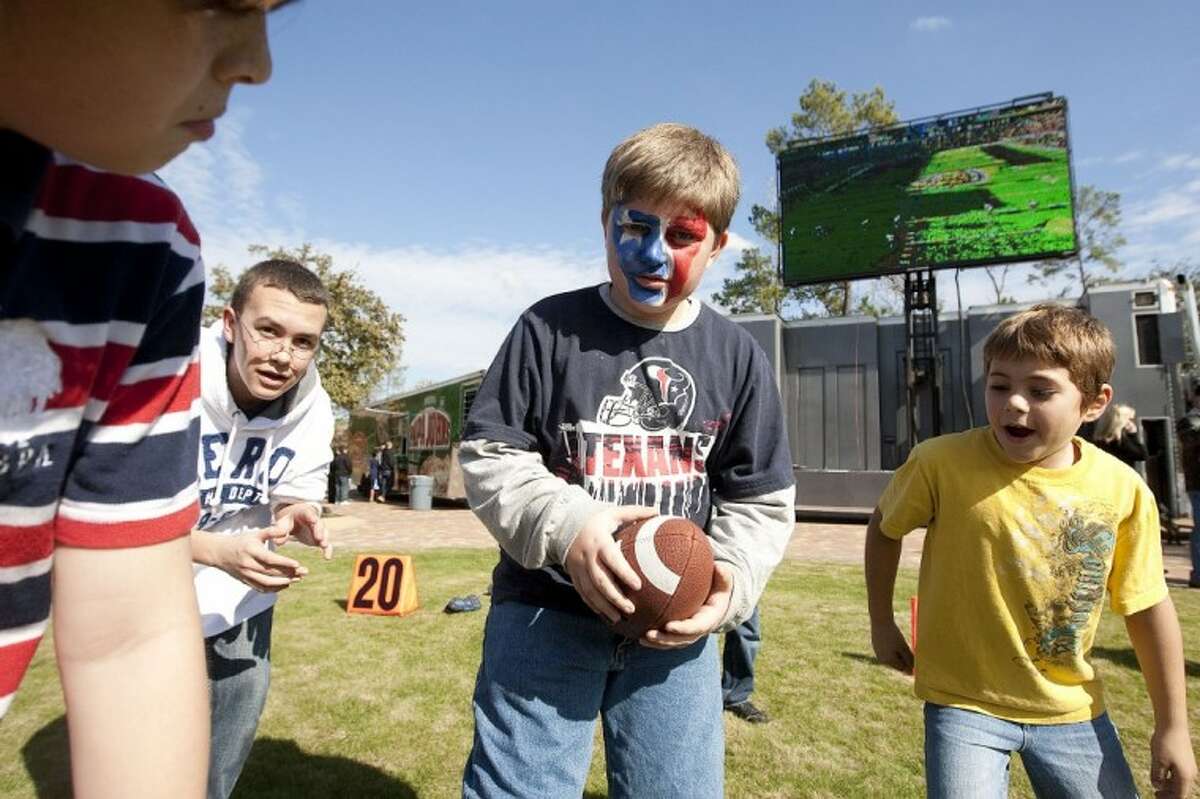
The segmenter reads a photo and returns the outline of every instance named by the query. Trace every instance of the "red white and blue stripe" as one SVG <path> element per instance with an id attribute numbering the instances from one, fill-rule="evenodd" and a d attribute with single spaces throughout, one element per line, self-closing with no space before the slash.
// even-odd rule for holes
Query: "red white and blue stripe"
<path id="1" fill-rule="evenodd" d="M 8 232 L 0 226 L 0 716 L 7 709 L 46 626 L 50 609 L 50 576 L 54 547 L 122 548 L 146 546 L 187 535 L 197 518 L 196 464 L 199 383 L 198 340 L 205 282 L 198 237 L 177 197 L 155 177 L 127 177 L 100 172 L 55 155 L 47 161 L 33 188 L 13 184 L 7 176 L 27 172 L 31 144 L 5 133 L 0 145 L 0 220 L 9 222 Z M 13 210 L 22 190 L 28 192 L 33 205 Z"/>

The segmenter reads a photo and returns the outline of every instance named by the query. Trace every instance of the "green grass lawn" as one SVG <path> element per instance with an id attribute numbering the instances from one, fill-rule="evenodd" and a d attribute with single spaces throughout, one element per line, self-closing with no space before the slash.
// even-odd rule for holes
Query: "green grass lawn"
<path id="1" fill-rule="evenodd" d="M 345 615 L 343 609 L 354 555 L 342 553 L 331 565 L 297 551 L 313 572 L 306 582 L 285 592 L 276 613 L 274 638 L 274 681 L 257 740 L 236 797 L 457 797 L 459 774 L 471 740 L 470 702 L 485 613 L 446 616 L 439 611 L 451 596 L 484 590 L 494 558 L 488 551 L 446 550 L 417 554 L 414 559 L 423 610 L 403 619 Z M 755 727 L 727 717 L 727 795 L 734 797 L 921 797 L 921 709 L 905 677 L 875 665 L 870 653 L 861 573 L 857 568 L 790 563 L 781 567 L 763 599 L 764 647 L 759 659 L 757 700 L 773 715 L 772 723 Z M 0 730 L 0 797 L 66 796 L 68 783 L 62 706 L 51 646 L 44 645 Z M 1140 785 L 1146 791 L 1147 743 L 1152 720 L 1144 688 L 1120 619 L 1107 613 L 1098 636 L 1095 659 L 1105 681 L 1110 704 Z M 1200 592 L 1171 591 L 1184 624 L 1191 695 L 1200 687 Z M 598 746 L 588 784 L 588 796 L 605 795 L 602 757 Z M 905 598 L 915 589 L 915 572 L 902 572 L 897 597 Z M 1018 765 L 1014 770 L 1014 796 L 1033 796 Z M 1193 704 L 1193 730 L 1200 722 Z"/>

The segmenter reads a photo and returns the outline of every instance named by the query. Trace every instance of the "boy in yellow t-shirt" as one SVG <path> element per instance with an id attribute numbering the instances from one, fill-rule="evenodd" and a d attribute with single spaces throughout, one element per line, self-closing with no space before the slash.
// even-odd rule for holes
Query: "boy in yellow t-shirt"
<path id="1" fill-rule="evenodd" d="M 1009 753 L 1018 751 L 1038 796 L 1128 797 L 1137 795 L 1131 772 L 1104 706 L 1102 686 L 1088 659 L 1107 590 L 1113 610 L 1123 615 L 1149 691 L 1155 715 L 1150 778 L 1159 796 L 1186 797 L 1197 772 L 1186 717 L 1184 667 L 1179 625 L 1164 583 L 1156 502 L 1134 470 L 1074 435 L 1082 423 L 1096 419 L 1110 400 L 1114 350 L 1108 329 L 1081 309 L 1039 304 L 1002 322 L 984 344 L 988 427 L 936 438 L 918 445 L 887 487 L 869 524 L 865 560 L 873 648 L 881 663 L 915 675 L 915 693 L 925 701 L 925 761 L 929 797 L 1003 797 L 1007 794 Z M 920 643 L 916 659 L 894 621 L 892 599 L 902 536 L 922 525 L 927 528 L 919 579 Z"/>

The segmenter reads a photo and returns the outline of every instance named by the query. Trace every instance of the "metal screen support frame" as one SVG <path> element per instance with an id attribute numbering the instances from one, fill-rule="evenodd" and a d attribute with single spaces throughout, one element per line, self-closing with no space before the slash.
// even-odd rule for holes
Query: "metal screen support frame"
<path id="1" fill-rule="evenodd" d="M 904 277 L 905 324 L 906 336 L 905 377 L 909 452 L 918 443 L 917 404 L 919 386 L 929 383 L 931 395 L 931 434 L 940 435 L 942 425 L 940 395 L 941 379 L 937 347 L 937 312 L 936 279 L 932 269 L 906 270 Z"/>

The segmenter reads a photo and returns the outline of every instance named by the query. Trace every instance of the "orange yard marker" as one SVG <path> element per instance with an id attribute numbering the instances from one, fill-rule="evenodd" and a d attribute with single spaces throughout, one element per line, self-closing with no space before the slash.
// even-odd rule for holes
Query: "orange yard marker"
<path id="1" fill-rule="evenodd" d="M 415 576 L 410 555 L 392 554 L 359 554 L 356 560 L 348 593 L 346 610 L 348 614 L 360 614 L 406 616 L 419 608 Z"/>
<path id="2" fill-rule="evenodd" d="M 918 623 L 918 597 L 914 595 L 910 597 L 909 601 L 910 607 L 910 628 L 911 648 L 915 656 L 917 645 Z"/>

